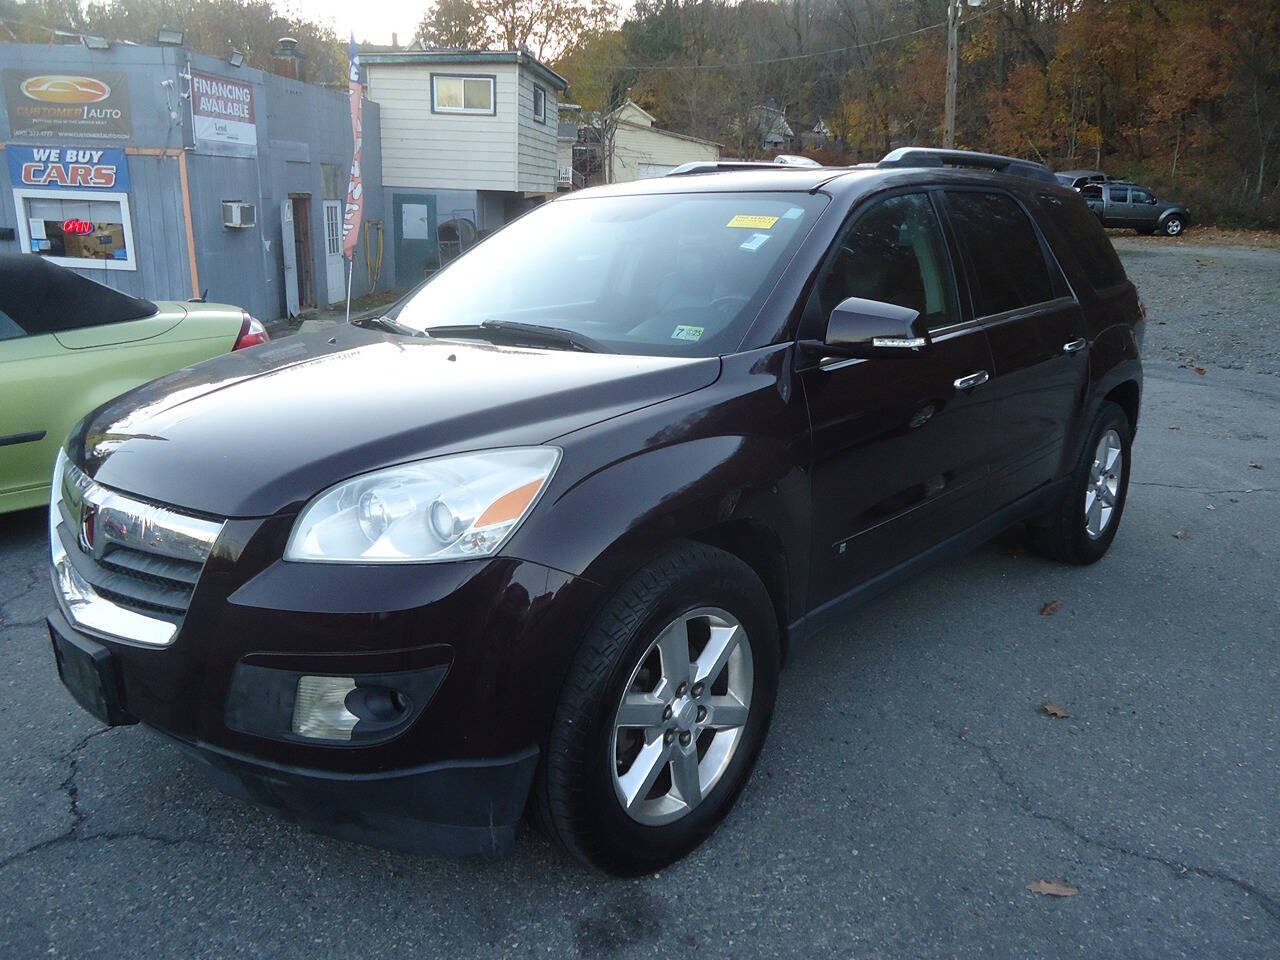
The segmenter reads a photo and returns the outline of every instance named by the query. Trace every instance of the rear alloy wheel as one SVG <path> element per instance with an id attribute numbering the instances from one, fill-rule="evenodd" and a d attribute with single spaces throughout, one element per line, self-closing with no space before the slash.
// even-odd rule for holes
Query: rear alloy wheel
<path id="1" fill-rule="evenodd" d="M 1129 479 L 1132 429 L 1124 410 L 1116 404 L 1106 400 L 1101 406 L 1073 470 L 1055 507 L 1030 529 L 1031 545 L 1040 553 L 1063 562 L 1083 565 L 1095 562 L 1105 554 L 1115 536 L 1123 512 Z"/>
<path id="2" fill-rule="evenodd" d="M 1165 222 L 1162 228 L 1165 235 L 1171 237 L 1177 237 L 1183 232 L 1184 226 L 1183 220 L 1177 216 L 1171 216 Z"/>
<path id="3" fill-rule="evenodd" d="M 771 720 L 780 660 L 777 619 L 768 592 L 750 567 L 732 555 L 702 544 L 682 543 L 668 549 L 623 584 L 588 629 L 566 680 L 533 792 L 534 810 L 547 833 L 586 864 L 616 875 L 629 876 L 657 870 L 688 853 L 709 836 L 733 804 L 753 765 Z"/>

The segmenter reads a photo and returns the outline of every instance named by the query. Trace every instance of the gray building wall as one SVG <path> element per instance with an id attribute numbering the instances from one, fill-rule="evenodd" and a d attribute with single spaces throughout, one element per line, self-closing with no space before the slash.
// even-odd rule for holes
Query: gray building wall
<path id="1" fill-rule="evenodd" d="M 76 269 L 127 293 L 158 299 L 184 299 L 192 295 L 178 157 L 144 155 L 159 149 L 182 150 L 186 155 L 192 229 L 200 285 L 212 300 L 233 303 L 268 321 L 285 315 L 280 204 L 294 194 L 308 194 L 314 299 L 323 304 L 339 296 L 327 290 L 323 200 L 344 200 L 352 147 L 347 91 L 328 89 L 250 68 L 233 68 L 223 60 L 172 47 L 115 46 L 103 52 L 76 45 L 34 45 L 0 44 L 0 67 L 55 73 L 116 72 L 126 74 L 133 131 L 129 141 L 22 139 L 20 143 L 38 146 L 99 145 L 125 148 L 131 181 L 130 198 L 136 271 Z M 194 141 L 189 104 L 178 96 L 187 86 L 183 74 L 188 64 L 194 69 L 253 85 L 257 156 L 232 156 L 245 148 Z M 383 221 L 379 105 L 366 99 L 363 105 L 364 221 Z M 256 206 L 256 227 L 230 230 L 222 223 L 222 200 L 239 200 Z M 370 289 L 362 226 L 352 282 L 354 297 Z M 0 171 L 4 184 L 0 226 L 16 227 L 16 213 L 7 171 Z M 393 256 L 391 230 L 386 229 L 380 290 L 391 286 Z M 0 133 L 8 144 L 12 127 L 0 97 Z M 18 241 L 0 241 L 0 252 L 18 252 Z"/>

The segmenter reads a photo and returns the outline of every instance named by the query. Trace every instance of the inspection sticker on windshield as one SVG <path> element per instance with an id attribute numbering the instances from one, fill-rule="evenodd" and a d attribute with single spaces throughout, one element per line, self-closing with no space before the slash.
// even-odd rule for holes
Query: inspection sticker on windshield
<path id="1" fill-rule="evenodd" d="M 699 326 L 677 325 L 671 335 L 671 339 L 687 341 L 698 341 L 702 338 L 705 328 Z"/>
<path id="2" fill-rule="evenodd" d="M 735 215 L 726 225 L 731 228 L 741 228 L 759 230 L 772 228 L 777 222 L 780 217 L 761 215 Z"/>
<path id="3" fill-rule="evenodd" d="M 739 245 L 740 249 L 751 251 L 756 251 L 770 239 L 770 234 L 756 233 Z"/>

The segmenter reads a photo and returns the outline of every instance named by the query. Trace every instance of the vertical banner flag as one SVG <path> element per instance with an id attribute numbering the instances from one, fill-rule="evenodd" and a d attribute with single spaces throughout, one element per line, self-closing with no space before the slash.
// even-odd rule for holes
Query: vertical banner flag
<path id="1" fill-rule="evenodd" d="M 349 47 L 349 76 L 348 89 L 354 147 L 344 214 L 343 233 L 343 254 L 346 259 L 353 260 L 362 219 L 363 203 L 363 192 L 361 166 L 362 144 L 362 89 L 360 81 L 360 62 L 357 47 L 352 32 Z"/>

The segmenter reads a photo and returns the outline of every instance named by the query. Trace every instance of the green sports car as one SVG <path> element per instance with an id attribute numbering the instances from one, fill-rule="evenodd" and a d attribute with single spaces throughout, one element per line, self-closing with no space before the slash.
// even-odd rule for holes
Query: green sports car
<path id="1" fill-rule="evenodd" d="M 239 307 L 199 302 L 152 302 L 122 294 L 34 255 L 0 255 L 0 513 L 47 504 L 51 472 L 57 451 L 76 422 L 99 405 L 140 384 L 193 363 L 267 340 L 265 328 Z"/>

